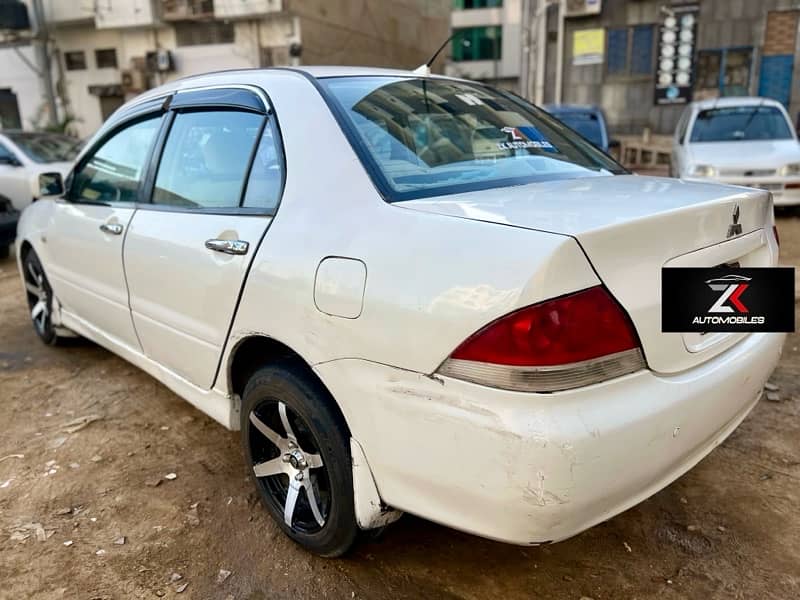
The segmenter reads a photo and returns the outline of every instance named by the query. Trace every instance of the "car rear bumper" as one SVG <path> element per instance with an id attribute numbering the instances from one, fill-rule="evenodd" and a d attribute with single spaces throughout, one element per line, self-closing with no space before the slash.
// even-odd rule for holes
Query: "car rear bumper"
<path id="1" fill-rule="evenodd" d="M 14 241 L 16 237 L 17 226 L 19 217 L 19 213 L 15 211 L 11 212 L 0 213 L 0 247 L 10 246 Z"/>
<path id="2" fill-rule="evenodd" d="M 549 394 L 530 394 L 497 390 L 448 378 L 432 377 L 355 359 L 339 360 L 314 367 L 342 406 L 354 437 L 362 444 L 383 501 L 393 507 L 476 535 L 518 544 L 535 544 L 566 539 L 639 503 L 685 473 L 727 437 L 752 409 L 778 360 L 785 335 L 781 334 L 752 334 L 732 348 L 701 365 L 677 375 L 663 376 L 646 370 L 579 390 Z"/>

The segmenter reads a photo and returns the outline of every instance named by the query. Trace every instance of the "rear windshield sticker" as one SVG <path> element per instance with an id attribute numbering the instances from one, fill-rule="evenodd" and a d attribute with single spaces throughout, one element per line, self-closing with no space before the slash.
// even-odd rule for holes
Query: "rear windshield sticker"
<path id="1" fill-rule="evenodd" d="M 550 152 L 559 152 L 535 127 L 531 126 L 513 127 L 508 126 L 500 129 L 508 136 L 508 140 L 497 144 L 498 148 L 502 150 L 523 149 L 535 148 L 539 149 L 543 149 Z"/>

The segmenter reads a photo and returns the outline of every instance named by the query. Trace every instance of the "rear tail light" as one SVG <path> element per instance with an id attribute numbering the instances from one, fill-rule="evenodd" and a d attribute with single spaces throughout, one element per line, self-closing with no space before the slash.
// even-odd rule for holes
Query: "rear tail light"
<path id="1" fill-rule="evenodd" d="M 626 313 L 603 287 L 599 286 L 524 308 L 492 322 L 463 342 L 439 368 L 441 374 L 496 388 L 530 392 L 552 392 L 580 387 L 624 375 L 645 368 L 645 363 L 637 334 Z"/>

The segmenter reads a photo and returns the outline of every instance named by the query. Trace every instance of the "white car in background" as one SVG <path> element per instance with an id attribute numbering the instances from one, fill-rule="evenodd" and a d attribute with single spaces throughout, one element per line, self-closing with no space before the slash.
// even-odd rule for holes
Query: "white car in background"
<path id="1" fill-rule="evenodd" d="M 690 103 L 679 120 L 673 140 L 671 175 L 687 180 L 714 182 L 760 188 L 771 192 L 775 205 L 800 205 L 800 144 L 788 114 L 780 103 L 772 99 L 753 97 L 727 97 Z"/>
<path id="2" fill-rule="evenodd" d="M 404 511 L 481 536 L 526 545 L 562 540 L 633 506 L 686 472 L 729 435 L 753 408 L 780 355 L 784 333 L 684 335 L 660 331 L 662 266 L 777 265 L 772 199 L 763 191 L 634 176 L 550 115 L 509 93 L 462 80 L 380 69 L 307 67 L 223 72 L 184 79 L 150 91 L 115 112 L 79 157 L 63 198 L 39 200 L 21 214 L 17 255 L 34 330 L 46 344 L 78 333 L 122 356 L 228 427 L 241 430 L 244 459 L 264 506 L 287 535 L 310 550 L 331 557 L 347 551 L 359 530 L 384 526 Z"/>
<path id="3" fill-rule="evenodd" d="M 66 177 L 83 142 L 65 135 L 41 132 L 31 132 L 16 130 L 0 130 L 0 201 L 7 199 L 16 210 L 21 211 L 34 201 L 61 189 L 60 180 Z"/>

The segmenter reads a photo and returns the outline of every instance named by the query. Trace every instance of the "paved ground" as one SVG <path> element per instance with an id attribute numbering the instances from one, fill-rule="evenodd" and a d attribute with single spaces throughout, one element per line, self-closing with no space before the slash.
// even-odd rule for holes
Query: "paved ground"
<path id="1" fill-rule="evenodd" d="M 519 548 L 482 540 L 407 516 L 388 530 L 380 540 L 363 543 L 346 559 L 324 560 L 309 556 L 284 538 L 260 508 L 245 477 L 236 434 L 224 430 L 137 369 L 90 343 L 68 348 L 47 348 L 37 341 L 29 324 L 13 262 L 0 260 L 0 522 L 0 598 L 209 598 L 264 599 L 310 597 L 349 598 L 595 598 L 800 598 L 800 334 L 791 336 L 773 380 L 780 388 L 778 402 L 762 401 L 734 435 L 691 472 L 643 504 L 569 541 L 547 547 Z M 779 221 L 785 263 L 800 264 L 800 217 L 786 217 Z M 65 424 L 91 414 L 101 418 L 76 432 L 65 433 Z M 216 582 L 220 568 L 232 572 L 224 582 Z"/>

